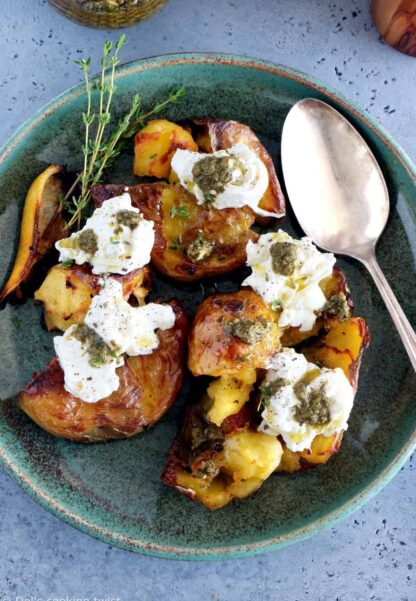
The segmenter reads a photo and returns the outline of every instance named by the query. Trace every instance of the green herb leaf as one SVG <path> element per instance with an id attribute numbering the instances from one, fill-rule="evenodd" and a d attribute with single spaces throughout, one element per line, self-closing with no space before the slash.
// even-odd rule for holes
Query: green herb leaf
<path id="1" fill-rule="evenodd" d="M 105 357 L 102 355 L 98 355 L 91 357 L 89 360 L 89 365 L 92 367 L 97 368 L 105 364 Z"/>
<path id="2" fill-rule="evenodd" d="M 178 240 L 174 240 L 168 248 L 168 249 L 173 250 L 179 250 L 181 249 L 181 245 L 179 241 Z"/>
<path id="3" fill-rule="evenodd" d="M 183 219 L 187 219 L 189 216 L 189 211 L 187 207 L 185 207 L 174 205 L 171 210 L 169 214 L 173 217 L 177 216 Z"/>
<path id="4" fill-rule="evenodd" d="M 261 404 L 265 407 L 269 407 L 270 405 L 270 399 L 272 395 L 272 391 L 270 386 L 268 385 L 267 385 L 263 387 L 259 387 L 260 395 L 259 405 L 258 409 L 260 409 Z"/>
<path id="5" fill-rule="evenodd" d="M 282 306 L 281 302 L 279 300 L 275 300 L 271 303 L 271 307 L 273 311 L 275 311 L 279 310 Z"/>
<path id="6" fill-rule="evenodd" d="M 66 259 L 62 261 L 62 263 L 63 267 L 67 269 L 71 267 L 74 263 L 74 260 L 70 259 Z"/>
<path id="7" fill-rule="evenodd" d="M 89 75 L 91 62 L 90 58 L 77 60 L 76 64 L 83 70 L 87 101 L 87 105 L 82 114 L 82 118 L 84 126 L 84 139 L 82 147 L 84 156 L 83 167 L 65 196 L 62 203 L 64 208 L 70 217 L 66 225 L 67 230 L 75 226 L 79 229 L 83 220 L 88 216 L 91 202 L 91 187 L 103 180 L 103 174 L 114 162 L 126 145 L 128 140 L 134 136 L 138 129 L 143 128 L 148 118 L 160 112 L 167 106 L 178 101 L 185 93 L 185 88 L 180 88 L 165 100 L 157 104 L 148 112 L 141 112 L 141 99 L 138 94 L 133 97 L 130 108 L 114 128 L 110 109 L 116 89 L 115 80 L 116 67 L 119 63 L 119 52 L 126 42 L 127 37 L 123 34 L 114 45 L 111 41 L 104 42 L 101 61 L 101 74 L 97 80 L 90 81 Z M 98 92 L 98 107 L 93 107 L 93 90 Z M 112 133 L 106 137 L 107 127 L 111 127 Z"/>

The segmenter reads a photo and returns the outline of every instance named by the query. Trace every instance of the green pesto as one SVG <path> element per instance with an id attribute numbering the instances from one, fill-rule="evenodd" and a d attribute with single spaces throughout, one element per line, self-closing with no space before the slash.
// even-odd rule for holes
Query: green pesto
<path id="1" fill-rule="evenodd" d="M 115 216 L 117 225 L 122 226 L 128 227 L 132 231 L 137 228 L 142 218 L 140 214 L 130 210 L 119 210 Z"/>
<path id="2" fill-rule="evenodd" d="M 260 387 L 261 396 L 260 397 L 260 403 L 267 407 L 270 405 L 270 400 L 280 389 L 289 384 L 289 382 L 283 378 L 277 378 L 267 384 L 267 385 Z"/>
<path id="3" fill-rule="evenodd" d="M 93 329 L 83 324 L 81 325 L 77 325 L 71 335 L 73 337 L 79 341 L 85 346 L 87 347 L 87 352 L 89 356 L 89 362 L 92 367 L 98 367 L 110 363 L 111 361 L 116 355 L 115 353 Z"/>
<path id="4" fill-rule="evenodd" d="M 196 162 L 192 170 L 193 179 L 204 194 L 206 204 L 211 204 L 217 195 L 224 192 L 226 186 L 231 183 L 234 185 L 241 185 L 245 171 L 244 166 L 238 158 L 230 156 L 218 157 L 209 155 Z"/>
<path id="5" fill-rule="evenodd" d="M 93 255 L 97 252 L 98 246 L 98 239 L 95 233 L 92 229 L 87 229 L 82 231 L 76 236 L 75 241 L 77 247 L 81 250 L 88 254 Z"/>
<path id="6" fill-rule="evenodd" d="M 186 253 L 189 259 L 194 262 L 198 262 L 208 257 L 212 254 L 214 247 L 214 242 L 207 240 L 203 238 L 202 233 L 199 233 L 197 237 L 193 242 L 189 244 L 186 250 Z"/>
<path id="7" fill-rule="evenodd" d="M 254 320 L 246 319 L 239 319 L 231 323 L 228 328 L 231 335 L 237 337 L 244 342 L 251 345 L 260 342 L 271 329 L 272 324 L 261 315 Z"/>
<path id="8" fill-rule="evenodd" d="M 324 308 L 324 312 L 328 313 L 334 316 L 341 321 L 345 321 L 351 317 L 351 309 L 348 303 L 347 297 L 343 292 L 339 292 L 339 293 L 332 296 L 328 299 Z"/>
<path id="9" fill-rule="evenodd" d="M 295 384 L 294 391 L 296 397 L 300 400 L 300 404 L 296 405 L 294 418 L 301 424 L 306 424 L 314 426 L 320 426 L 328 424 L 330 420 L 329 402 L 326 393 L 325 383 L 321 385 L 316 389 L 311 391 L 310 384 L 310 379 L 304 378 Z"/>
<path id="10" fill-rule="evenodd" d="M 296 265 L 296 246 L 289 242 L 276 242 L 270 247 L 270 252 L 272 260 L 272 268 L 275 273 L 281 275 L 288 276 L 292 275 Z"/>

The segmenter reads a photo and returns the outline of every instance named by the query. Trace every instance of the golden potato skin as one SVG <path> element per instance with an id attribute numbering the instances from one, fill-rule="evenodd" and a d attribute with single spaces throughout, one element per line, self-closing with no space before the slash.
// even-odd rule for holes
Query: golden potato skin
<path id="1" fill-rule="evenodd" d="M 119 389 L 106 398 L 94 403 L 86 403 L 67 392 L 64 387 L 64 375 L 57 358 L 53 359 L 43 372 L 35 374 L 32 380 L 18 396 L 18 405 L 39 426 L 53 435 L 80 442 L 92 442 L 129 437 L 154 424 L 167 411 L 174 401 L 182 384 L 186 338 L 188 326 L 187 317 L 178 302 L 170 301 L 177 318 L 172 329 L 158 332 L 160 343 L 159 347 L 150 355 L 127 358 L 125 364 L 117 370 L 120 380 Z"/>
<path id="2" fill-rule="evenodd" d="M 58 329 L 64 331 L 74 324 L 82 323 L 91 303 L 92 298 L 100 292 L 100 276 L 92 274 L 91 267 L 87 265 L 80 266 L 76 265 L 66 268 L 61 264 L 57 264 L 50 269 L 43 283 L 34 295 L 35 300 L 43 302 L 45 323 L 49 331 Z M 139 303 L 142 303 L 150 288 L 151 282 L 151 275 L 149 267 L 143 267 L 124 275 L 112 276 L 122 284 L 124 297 L 126 300 L 133 294 Z"/>
<path id="3" fill-rule="evenodd" d="M 328 331 L 317 339 L 303 344 L 300 349 L 309 361 L 332 369 L 339 367 L 343 370 L 355 391 L 357 390 L 359 371 L 363 354 L 369 343 L 370 338 L 367 326 L 362 318 L 358 317 L 342 322 L 330 317 L 327 322 Z M 311 445 L 311 449 L 300 452 L 290 451 L 283 442 L 283 457 L 277 471 L 290 473 L 325 463 L 338 451 L 341 445 L 343 432 L 327 437 L 320 435 L 316 436 Z"/>
<path id="4" fill-rule="evenodd" d="M 213 152 L 224 149 L 225 150 L 238 143 L 244 143 L 252 150 L 265 165 L 268 171 L 269 177 L 269 186 L 259 204 L 261 209 L 275 213 L 281 217 L 285 216 L 285 199 L 278 179 L 276 173 L 272 159 L 267 151 L 251 128 L 239 122 L 230 120 L 204 119 L 197 119 L 192 121 L 195 131 L 195 139 L 199 142 L 201 150 L 208 152 Z M 257 216 L 256 220 L 263 223 L 265 219 Z"/>
<path id="5" fill-rule="evenodd" d="M 171 168 L 171 160 L 174 153 L 177 149 L 185 149 L 193 151 L 197 151 L 198 147 L 191 134 L 181 126 L 166 120 L 160 119 L 156 119 L 150 121 L 147 125 L 136 134 L 134 146 L 134 162 L 133 171 L 135 175 L 155 177 L 161 179 L 168 179 Z"/>
<path id="6" fill-rule="evenodd" d="M 194 375 L 200 375 L 219 376 L 237 372 L 248 367 L 253 368 L 263 367 L 269 358 L 280 349 L 280 330 L 276 325 L 270 310 L 261 297 L 248 288 L 238 292 L 211 295 L 202 302 L 197 311 L 189 336 L 188 367 Z M 226 332 L 224 328 L 234 319 L 246 319 L 254 321 L 260 317 L 266 319 L 270 324 L 270 331 L 257 344 L 249 344 Z"/>
<path id="7" fill-rule="evenodd" d="M 177 184 L 154 183 L 128 187 L 121 185 L 93 186 L 92 193 L 96 206 L 100 206 L 104 201 L 125 191 L 130 193 L 133 204 L 142 211 L 145 217 L 154 221 L 155 227 L 155 243 L 151 254 L 152 265 L 160 272 L 176 280 L 185 281 L 192 281 L 229 272 L 243 266 L 246 260 L 246 245 L 249 240 L 255 241 L 259 236 L 249 228 L 254 222 L 254 215 L 249 208 L 219 210 L 206 208 L 196 204 L 194 197 Z M 185 252 L 189 244 L 195 240 L 200 232 L 206 241 L 214 243 L 213 253 L 200 261 L 191 261 Z M 185 210 L 186 218 L 171 214 L 173 207 L 179 207 Z"/>
<path id="8" fill-rule="evenodd" d="M 370 342 L 370 336 L 368 328 L 363 318 L 359 317 L 353 317 L 343 323 L 334 318 L 329 319 L 327 323 L 327 330 L 318 340 L 302 345 L 300 349 L 309 361 L 314 363 L 321 364 L 329 368 L 341 368 L 350 382 L 355 391 L 357 390 L 359 373 L 363 354 Z"/>

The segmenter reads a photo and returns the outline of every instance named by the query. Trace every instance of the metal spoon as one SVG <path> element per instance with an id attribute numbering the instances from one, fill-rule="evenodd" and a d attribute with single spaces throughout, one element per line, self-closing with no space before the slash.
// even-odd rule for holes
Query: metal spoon
<path id="1" fill-rule="evenodd" d="M 389 199 L 386 184 L 378 163 L 364 140 L 352 125 L 337 111 L 325 103 L 315 99 L 304 99 L 295 104 L 288 114 L 283 128 L 282 141 L 282 160 L 285 183 L 290 201 L 300 225 L 318 246 L 326 250 L 355 258 L 362 262 L 370 273 L 388 309 L 408 354 L 414 369 L 416 370 L 416 336 L 387 281 L 376 259 L 375 248 L 378 240 L 385 227 L 389 212 Z"/>

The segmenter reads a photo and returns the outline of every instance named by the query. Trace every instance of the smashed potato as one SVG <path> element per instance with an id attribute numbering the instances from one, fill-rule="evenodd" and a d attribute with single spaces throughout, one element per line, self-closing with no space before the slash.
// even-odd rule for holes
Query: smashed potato
<path id="1" fill-rule="evenodd" d="M 259 207 L 264 210 L 275 213 L 282 218 L 285 214 L 285 199 L 279 182 L 277 177 L 272 158 L 251 128 L 239 122 L 230 120 L 226 121 L 214 119 L 197 119 L 191 122 L 195 132 L 195 138 L 199 144 L 200 150 L 207 152 L 214 152 L 220 150 L 225 150 L 238 143 L 244 143 L 252 150 L 265 165 L 268 171 L 269 177 L 269 185 L 263 197 L 259 203 Z M 263 222 L 269 220 L 267 218 L 256 216 L 256 221 Z"/>
<path id="2" fill-rule="evenodd" d="M 134 162 L 133 171 L 135 175 L 155 177 L 161 179 L 168 179 L 171 168 L 171 160 L 174 153 L 177 149 L 185 149 L 193 151 L 197 151 L 198 147 L 191 134 L 181 126 L 169 121 L 161 119 L 156 119 L 150 121 L 147 125 L 136 134 L 134 145 Z"/>
<path id="3" fill-rule="evenodd" d="M 167 411 L 174 401 L 182 384 L 184 359 L 187 331 L 187 319 L 184 312 L 175 300 L 171 304 L 176 316 L 175 324 L 171 329 L 158 332 L 160 345 L 152 354 L 132 357 L 126 357 L 125 364 L 117 370 L 120 380 L 120 388 L 108 397 L 95 403 L 86 403 L 66 391 L 64 387 L 64 375 L 57 358 L 53 359 L 43 372 L 35 374 L 32 380 L 18 396 L 19 406 L 35 423 L 52 435 L 80 442 L 92 442 L 129 437 L 154 424 Z"/>
<path id="4" fill-rule="evenodd" d="M 246 258 L 246 245 L 249 240 L 256 241 L 258 236 L 250 227 L 254 221 L 254 215 L 249 208 L 219 210 L 206 208 L 196 204 L 194 197 L 181 187 L 173 184 L 155 183 L 128 187 L 121 185 L 102 185 L 93 187 L 92 193 L 95 204 L 99 206 L 106 200 L 127 191 L 131 196 L 133 205 L 140 209 L 145 218 L 153 220 L 155 229 L 155 242 L 151 256 L 152 265 L 159 271 L 177 280 L 186 281 L 194 281 L 206 277 L 227 273 L 244 265 Z"/>
<path id="5" fill-rule="evenodd" d="M 182 430 L 173 444 L 162 477 L 164 483 L 189 497 L 193 500 L 202 502 L 208 509 L 219 509 L 235 498 L 243 498 L 256 491 L 276 469 L 281 461 L 282 447 L 278 439 L 259 432 L 249 426 L 244 408 L 232 420 L 226 419 L 220 428 L 210 423 L 201 412 L 201 405 L 196 404 L 188 410 Z"/>
<path id="6" fill-rule="evenodd" d="M 233 293 L 214 294 L 205 299 L 198 308 L 189 337 L 188 367 L 194 375 L 202 375 L 217 376 L 233 374 L 242 370 L 248 366 L 252 369 L 264 366 L 271 355 L 279 350 L 281 331 L 276 325 L 270 310 L 261 297 L 251 290 L 246 289 Z"/>
<path id="7" fill-rule="evenodd" d="M 90 266 L 84 265 L 80 266 L 76 265 L 66 268 L 61 263 L 51 268 L 41 286 L 35 293 L 34 298 L 43 303 L 45 323 L 49 331 L 57 329 L 64 331 L 74 324 L 81 324 L 91 304 L 91 300 L 100 290 L 100 276 L 92 274 Z M 113 276 L 122 283 L 124 297 L 126 300 L 133 295 L 138 303 L 142 304 L 149 290 L 151 281 L 151 276 L 149 267 L 144 267 L 121 276 Z"/>
<path id="8" fill-rule="evenodd" d="M 328 331 L 317 339 L 303 344 L 300 349 L 310 362 L 332 369 L 341 368 L 349 380 L 355 392 L 357 388 L 359 372 L 363 353 L 370 341 L 368 329 L 363 319 L 358 317 L 341 322 L 334 318 L 328 320 Z M 283 452 L 282 461 L 277 471 L 292 472 L 327 462 L 333 454 L 337 452 L 341 445 L 343 432 L 328 437 L 319 434 L 312 442 L 311 449 L 300 452 L 291 451 L 283 444 Z"/>
<path id="9" fill-rule="evenodd" d="M 273 472 L 291 473 L 327 462 L 340 448 L 343 432 L 336 433 L 331 436 L 317 435 L 313 441 L 310 449 L 299 452 L 289 450 L 282 439 L 259 432 L 257 428 L 261 420 L 261 407 L 256 396 L 252 394 L 256 379 L 256 371 L 247 367 L 237 374 L 225 374 L 211 382 L 205 395 L 188 408 L 182 428 L 172 446 L 162 478 L 166 484 L 192 499 L 200 502 L 210 509 L 222 507 L 235 498 L 242 498 L 257 490 Z M 308 360 L 330 368 L 341 367 L 356 390 L 361 357 L 369 342 L 368 330 L 363 319 L 354 317 L 342 322 L 328 317 L 327 330 L 322 336 L 303 343 L 301 349 Z"/>

